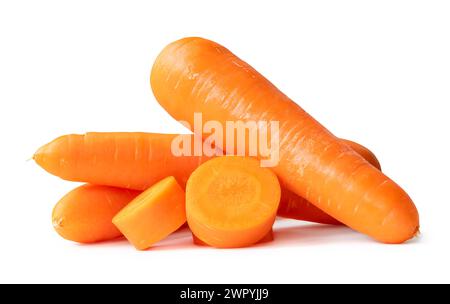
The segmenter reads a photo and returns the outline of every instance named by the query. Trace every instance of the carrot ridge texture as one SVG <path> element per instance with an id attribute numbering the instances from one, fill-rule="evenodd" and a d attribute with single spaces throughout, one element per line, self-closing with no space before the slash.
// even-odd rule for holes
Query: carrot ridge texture
<path id="1" fill-rule="evenodd" d="M 185 193 L 172 175 L 158 182 L 142 193 L 132 201 L 115 216 L 112 221 L 114 224 L 133 245 L 139 250 L 144 250 L 149 248 L 154 244 L 163 239 L 178 229 L 186 222 L 185 199 Z"/>
<path id="2" fill-rule="evenodd" d="M 86 184 L 76 188 L 64 196 L 56 205 L 53 210 L 52 217 L 53 227 L 60 236 L 68 240 L 81 243 L 91 243 L 110 240 L 122 236 L 122 233 L 113 225 L 111 221 L 114 216 L 140 193 L 139 191 L 103 186 Z"/>
<path id="3" fill-rule="evenodd" d="M 343 143 L 328 130 L 278 89 L 269 81 L 249 65 L 222 46 L 212 41 L 196 37 L 180 39 L 166 46 L 158 56 L 152 68 L 150 80 L 153 92 L 157 100 L 175 119 L 186 121 L 192 126 L 195 113 L 202 113 L 204 121 L 217 121 L 224 125 L 228 121 L 276 121 L 280 122 L 279 137 L 280 150 L 278 165 L 273 169 L 283 185 L 296 194 L 303 197 L 322 210 L 344 224 L 381 242 L 388 243 L 401 243 L 415 236 L 419 228 L 419 218 L 417 209 L 407 193 L 397 184 L 370 164 L 347 145 Z M 197 134 L 205 139 L 206 134 Z"/>
<path id="4" fill-rule="evenodd" d="M 235 156 L 224 156 L 211 159 L 198 167 L 192 174 L 188 180 L 186 190 L 186 213 L 188 224 L 193 234 L 206 244 L 219 248 L 245 247 L 256 243 L 269 233 L 275 220 L 280 198 L 281 189 L 276 175 L 269 169 L 260 167 L 257 159 Z"/>

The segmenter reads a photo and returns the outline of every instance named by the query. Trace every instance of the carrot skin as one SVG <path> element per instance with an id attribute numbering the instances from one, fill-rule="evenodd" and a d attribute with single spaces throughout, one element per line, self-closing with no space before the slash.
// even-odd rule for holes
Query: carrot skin
<path id="1" fill-rule="evenodd" d="M 166 134 L 131 132 L 103 133 L 91 132 L 82 135 L 74 134 L 62 136 L 43 146 L 34 155 L 33 160 L 48 172 L 65 180 L 111 186 L 139 190 L 144 190 L 169 175 L 174 176 L 183 188 L 191 172 L 202 162 L 205 157 L 191 156 L 176 157 L 171 152 L 171 143 L 178 134 Z M 182 135 L 187 137 L 193 141 L 193 135 Z"/>
<path id="2" fill-rule="evenodd" d="M 55 206 L 52 215 L 52 222 L 55 230 L 62 238 L 72 241 L 82 243 L 94 243 L 114 239 L 123 235 L 120 232 L 111 222 L 113 217 L 133 199 L 140 193 L 139 191 L 87 184 L 76 188 L 64 196 Z"/>
<path id="3" fill-rule="evenodd" d="M 186 121 L 193 127 L 194 113 L 202 113 L 204 121 L 217 121 L 224 125 L 229 121 L 278 121 L 280 125 L 279 135 L 280 143 L 280 160 L 277 166 L 273 168 L 284 186 L 298 195 L 303 197 L 325 212 L 348 226 L 381 242 L 388 243 L 401 243 L 415 236 L 419 228 L 419 217 L 417 209 L 409 196 L 401 187 L 370 164 L 312 117 L 248 64 L 217 43 L 197 37 L 181 39 L 170 44 L 159 54 L 152 68 L 150 80 L 153 92 L 157 100 L 175 119 Z M 196 134 L 205 138 L 209 134 Z"/>

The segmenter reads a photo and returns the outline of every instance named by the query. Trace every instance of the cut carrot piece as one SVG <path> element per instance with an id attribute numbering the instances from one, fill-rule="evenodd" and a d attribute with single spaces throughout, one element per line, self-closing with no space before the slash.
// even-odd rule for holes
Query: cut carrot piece
<path id="1" fill-rule="evenodd" d="M 274 240 L 273 230 L 270 230 L 259 242 L 258 240 L 258 244 L 262 243 L 271 242 Z M 208 245 L 193 234 L 192 233 L 193 242 L 195 245 L 202 246 L 208 246 Z"/>
<path id="2" fill-rule="evenodd" d="M 141 192 L 130 190 L 111 187 L 94 185 L 84 185 L 74 189 L 64 196 L 56 205 L 53 210 L 52 219 L 53 227 L 60 236 L 68 240 L 81 243 L 91 243 L 109 240 L 122 236 L 121 232 L 113 225 L 111 221 L 114 216 Z"/>
<path id="3" fill-rule="evenodd" d="M 163 239 L 179 228 L 186 222 L 185 202 L 185 195 L 183 190 L 177 182 L 174 177 L 170 176 L 162 180 L 151 187 L 136 198 L 114 217 L 112 221 L 123 234 L 137 249 L 142 250 L 147 249 L 157 242 Z"/>
<path id="4" fill-rule="evenodd" d="M 414 237 L 419 229 L 419 214 L 412 200 L 400 186 L 373 166 L 346 144 L 341 141 L 252 67 L 224 47 L 212 41 L 196 37 L 191 37 L 176 41 L 168 45 L 158 56 L 152 68 L 150 81 L 153 92 L 159 103 L 177 120 L 187 122 L 193 131 L 205 140 L 211 135 L 207 131 L 194 128 L 194 113 L 202 113 L 202 121 L 215 121 L 225 126 L 227 122 L 279 122 L 279 162 L 273 169 L 285 187 L 299 196 L 303 197 L 320 209 L 346 225 L 381 242 L 388 243 L 402 243 Z M 254 124 L 249 132 L 262 134 L 267 133 L 259 124 Z M 233 152 L 232 148 L 218 146 L 226 152 Z M 248 137 L 245 142 L 245 146 L 249 146 Z M 261 159 L 265 157 L 260 153 L 257 157 Z"/>
<path id="5" fill-rule="evenodd" d="M 254 244 L 263 238 L 271 229 L 275 219 L 280 199 L 280 186 L 276 175 L 267 168 L 261 168 L 257 159 L 234 156 L 224 156 L 215 158 L 204 163 L 195 170 L 188 180 L 186 191 L 186 213 L 189 226 L 194 234 L 204 242 L 211 246 L 221 248 L 242 247 Z"/>

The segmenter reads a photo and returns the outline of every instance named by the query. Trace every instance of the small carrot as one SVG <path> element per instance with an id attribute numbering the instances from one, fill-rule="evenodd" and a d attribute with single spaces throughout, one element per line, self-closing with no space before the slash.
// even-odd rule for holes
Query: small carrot
<path id="1" fill-rule="evenodd" d="M 306 199 L 322 210 L 346 225 L 381 242 L 390 243 L 401 243 L 415 236 L 419 229 L 419 217 L 417 209 L 408 194 L 393 181 L 371 165 L 347 145 L 338 140 L 335 136 L 248 64 L 236 56 L 224 47 L 212 41 L 196 37 L 182 39 L 169 44 L 158 56 L 152 68 L 150 80 L 153 92 L 157 100 L 175 119 L 185 121 L 194 126 L 194 113 L 202 113 L 204 121 L 216 121 L 225 126 L 226 122 L 240 120 L 244 122 L 274 121 L 280 123 L 279 138 L 279 161 L 277 166 L 273 168 L 283 185 L 296 194 Z M 258 124 L 251 131 L 264 132 Z M 205 139 L 209 134 L 197 133 Z"/>
<path id="2" fill-rule="evenodd" d="M 180 228 L 186 221 L 185 202 L 185 193 L 172 175 L 160 181 L 138 196 L 115 216 L 112 221 L 113 223 L 134 246 L 139 250 L 143 250 L 147 249 L 157 242 L 163 239 L 173 232 Z"/>
<path id="3" fill-rule="evenodd" d="M 212 159 L 199 166 L 191 175 L 187 182 L 186 193 L 186 213 L 188 224 L 193 234 L 208 245 L 220 248 L 242 247 L 254 244 L 260 240 L 270 231 L 275 220 L 280 198 L 280 186 L 276 175 L 269 169 L 260 167 L 257 160 L 250 158 L 235 156 L 225 156 Z"/>
<path id="4" fill-rule="evenodd" d="M 122 236 L 119 230 L 113 225 L 111 221 L 114 216 L 133 199 L 141 192 L 130 190 L 104 186 L 92 185 L 87 184 L 76 188 L 64 196 L 56 205 L 53 210 L 52 219 L 53 227 L 59 235 L 68 240 L 81 243 L 91 243 L 114 239 Z"/>
<path id="5" fill-rule="evenodd" d="M 137 133 L 88 133 L 83 135 L 74 134 L 62 136 L 43 146 L 35 153 L 34 158 L 37 163 L 48 172 L 67 180 L 142 190 L 147 188 L 167 175 L 174 175 L 184 188 L 186 181 L 195 168 L 210 157 L 202 156 L 186 156 L 174 157 L 171 151 L 171 145 L 177 134 Z M 279 211 L 280 216 L 301 220 L 329 224 L 341 224 L 337 220 L 325 213 L 306 200 L 283 186 Z M 347 140 L 341 139 L 346 143 L 374 166 L 380 169 L 379 162 L 371 151 L 361 145 Z M 192 135 L 182 135 L 188 137 L 187 142 L 193 143 L 194 139 Z M 83 192 L 79 191 L 78 196 L 82 196 Z"/>

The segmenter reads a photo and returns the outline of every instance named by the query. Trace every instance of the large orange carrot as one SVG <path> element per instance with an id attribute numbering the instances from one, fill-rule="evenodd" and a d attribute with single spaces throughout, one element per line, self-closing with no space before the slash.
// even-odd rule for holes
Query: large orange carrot
<path id="1" fill-rule="evenodd" d="M 171 141 L 178 135 L 172 134 L 130 133 L 88 133 L 83 135 L 74 134 L 62 136 L 43 146 L 35 153 L 34 158 L 39 165 L 47 171 L 66 180 L 113 186 L 140 190 L 144 190 L 168 174 L 175 176 L 183 187 L 189 176 L 198 165 L 209 158 L 202 156 L 187 156 L 175 157 L 171 152 Z M 284 217 L 327 224 L 341 224 L 339 222 L 304 199 L 282 186 L 279 215 Z M 356 143 L 342 139 L 373 165 L 379 169 L 378 161 L 371 151 Z M 192 135 L 182 135 L 190 138 L 186 139 L 192 143 L 194 139 Z M 81 197 L 83 192 L 76 194 Z"/>
<path id="2" fill-rule="evenodd" d="M 186 213 L 188 224 L 194 235 L 207 244 L 219 248 L 228 248 L 249 246 L 258 242 L 270 231 L 274 222 L 279 204 L 281 189 L 276 175 L 269 169 L 260 167 L 257 159 L 237 156 L 224 156 L 212 159 L 199 166 L 189 177 L 186 188 Z"/>
<path id="3" fill-rule="evenodd" d="M 303 197 L 338 220 L 354 229 L 385 243 L 401 243 L 413 237 L 419 229 L 419 218 L 417 210 L 409 196 L 397 184 L 371 165 L 347 145 L 343 143 L 248 64 L 217 43 L 201 38 L 185 38 L 169 44 L 158 56 L 153 66 L 151 74 L 151 87 L 158 101 L 175 119 L 186 121 L 193 126 L 195 112 L 202 113 L 204 121 L 217 121 L 224 125 L 229 121 L 241 120 L 245 122 L 276 121 L 280 124 L 279 136 L 280 152 L 278 165 L 273 168 L 285 187 Z M 257 124 L 257 131 L 265 132 Z M 198 134 L 206 138 L 209 134 Z"/>
<path id="4" fill-rule="evenodd" d="M 341 223 L 309 202 L 305 199 L 297 195 L 293 192 L 284 187 L 282 189 L 280 204 L 278 212 L 278 216 L 294 219 L 308 221 L 312 221 L 309 219 L 314 219 L 315 222 L 326 224 L 339 225 Z M 341 141 L 347 144 L 377 169 L 382 170 L 379 162 L 375 155 L 367 148 L 359 144 L 349 140 L 341 139 Z"/>
<path id="5" fill-rule="evenodd" d="M 93 185 L 83 185 L 72 190 L 61 199 L 54 208 L 52 216 L 53 226 L 60 236 L 68 240 L 83 243 L 90 243 L 110 240 L 122 236 L 120 232 L 111 222 L 113 217 L 124 207 L 140 193 L 139 191 L 103 186 Z"/>
<path id="6" fill-rule="evenodd" d="M 163 239 L 173 232 L 180 228 L 186 221 L 185 198 L 185 193 L 174 177 L 170 176 L 158 182 L 137 197 L 125 207 L 113 218 L 112 222 L 137 249 L 142 250 L 149 248 L 155 243 Z"/>

